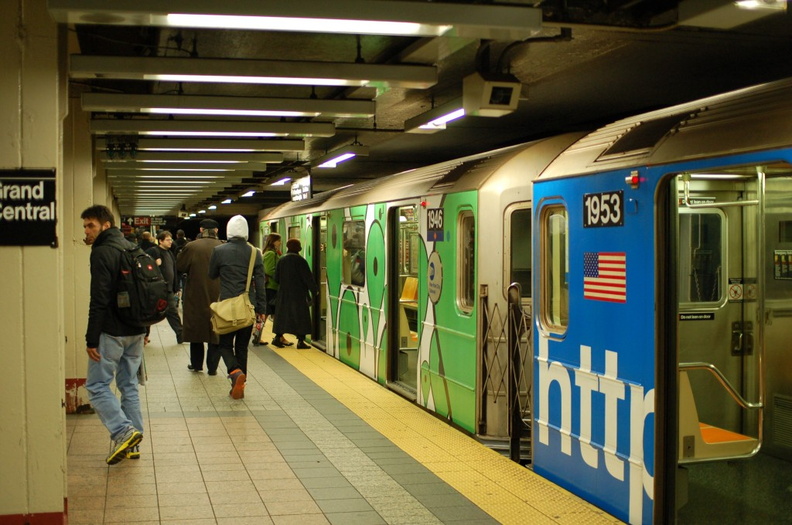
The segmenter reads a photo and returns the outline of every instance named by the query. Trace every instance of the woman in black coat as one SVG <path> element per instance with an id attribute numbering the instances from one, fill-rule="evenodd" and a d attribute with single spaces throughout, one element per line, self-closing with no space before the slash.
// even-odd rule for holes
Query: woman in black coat
<path id="1" fill-rule="evenodd" d="M 297 349 L 304 349 L 311 348 L 305 342 L 305 337 L 311 333 L 311 320 L 309 306 L 311 299 L 311 293 L 317 293 L 317 286 L 307 262 L 299 253 L 302 245 L 298 239 L 292 238 L 286 242 L 287 253 L 278 260 L 275 273 L 275 279 L 279 284 L 276 306 L 276 315 L 273 325 L 274 336 L 272 345 L 283 348 L 283 333 L 289 333 L 295 335 L 298 339 Z"/>

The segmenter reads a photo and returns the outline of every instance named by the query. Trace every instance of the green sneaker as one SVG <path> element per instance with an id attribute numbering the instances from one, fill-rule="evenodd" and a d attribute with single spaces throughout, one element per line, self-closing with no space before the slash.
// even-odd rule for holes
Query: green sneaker
<path id="1" fill-rule="evenodd" d="M 131 427 L 113 443 L 113 451 L 106 459 L 106 463 L 109 465 L 113 465 L 119 462 L 125 458 L 127 449 L 139 444 L 142 439 L 142 433 Z"/>

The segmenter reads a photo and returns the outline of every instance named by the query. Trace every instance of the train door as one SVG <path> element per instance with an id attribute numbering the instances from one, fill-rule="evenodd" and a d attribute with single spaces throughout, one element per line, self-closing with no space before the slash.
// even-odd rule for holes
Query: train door
<path id="1" fill-rule="evenodd" d="M 416 399 L 418 375 L 417 365 L 418 359 L 419 323 L 418 306 L 418 284 L 420 241 L 417 205 L 409 204 L 391 208 L 389 212 L 389 250 L 390 256 L 389 281 L 390 294 L 389 311 L 390 341 L 388 345 L 389 352 L 389 383 L 411 398 Z"/>
<path id="2" fill-rule="evenodd" d="M 327 215 L 323 213 L 312 216 L 313 225 L 312 229 L 314 237 L 313 244 L 313 257 L 311 262 L 313 275 L 317 280 L 319 293 L 315 296 L 312 307 L 314 330 L 312 338 L 312 344 L 322 349 L 326 349 L 327 313 L 328 294 L 327 289 Z"/>
<path id="3" fill-rule="evenodd" d="M 770 427 L 773 400 L 781 406 L 788 402 L 787 421 L 792 422 L 792 377 L 789 347 L 791 323 L 776 318 L 792 313 L 792 274 L 785 277 L 783 264 L 778 274 L 774 273 L 773 258 L 792 245 L 792 235 L 786 234 L 786 225 L 792 225 L 792 210 L 783 201 L 792 188 L 789 176 L 765 177 L 766 167 L 757 167 L 685 173 L 676 177 L 677 229 L 677 362 L 678 400 L 676 500 L 678 522 L 695 524 L 703 520 L 727 523 L 773 522 L 788 518 L 791 507 L 782 491 L 771 489 L 776 472 L 787 479 L 782 486 L 789 486 L 792 476 L 789 461 L 792 440 L 776 431 L 790 424 L 786 423 L 775 429 Z M 767 382 L 767 371 L 774 378 Z"/>
<path id="4" fill-rule="evenodd" d="M 524 439 L 521 458 L 528 460 L 530 452 L 529 441 L 531 409 L 530 396 L 532 373 L 531 303 L 532 293 L 532 246 L 531 242 L 532 220 L 532 209 L 529 201 L 508 205 L 503 216 L 503 261 L 498 263 L 503 272 L 503 290 L 488 289 L 481 293 L 482 306 L 480 310 L 482 330 L 481 367 L 478 405 L 479 413 L 478 432 L 482 440 L 494 449 L 505 449 L 506 438 Z M 516 400 L 519 408 L 520 419 L 524 423 L 515 431 L 516 419 L 509 409 Z"/>

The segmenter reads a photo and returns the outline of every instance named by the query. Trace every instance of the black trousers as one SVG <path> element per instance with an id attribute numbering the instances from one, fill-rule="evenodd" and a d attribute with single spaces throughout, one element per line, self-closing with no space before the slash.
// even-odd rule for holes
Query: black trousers
<path id="1" fill-rule="evenodd" d="M 190 357 L 191 365 L 195 371 L 203 369 L 204 357 L 204 343 L 198 342 L 190 342 Z M 206 360 L 206 367 L 208 372 L 216 372 L 221 356 L 219 349 L 219 344 L 207 343 Z"/>
<path id="2" fill-rule="evenodd" d="M 174 294 L 170 297 L 169 306 L 167 313 L 167 319 L 176 336 L 178 341 L 181 341 L 182 335 L 182 324 L 178 309 L 179 297 Z"/>
<path id="3" fill-rule="evenodd" d="M 220 353 L 226 366 L 228 373 L 238 368 L 247 375 L 248 350 L 248 346 L 250 342 L 253 327 L 252 325 L 227 334 L 220 335 L 219 341 Z"/>

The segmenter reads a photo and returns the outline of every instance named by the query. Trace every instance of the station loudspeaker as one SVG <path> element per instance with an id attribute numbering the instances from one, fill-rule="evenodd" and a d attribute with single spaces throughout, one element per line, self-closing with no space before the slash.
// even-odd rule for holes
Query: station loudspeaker
<path id="1" fill-rule="evenodd" d="M 466 77 L 463 82 L 463 107 L 467 116 L 499 117 L 511 113 L 516 110 L 521 92 L 521 83 L 515 76 L 502 74 L 487 74 L 475 73 Z"/>

